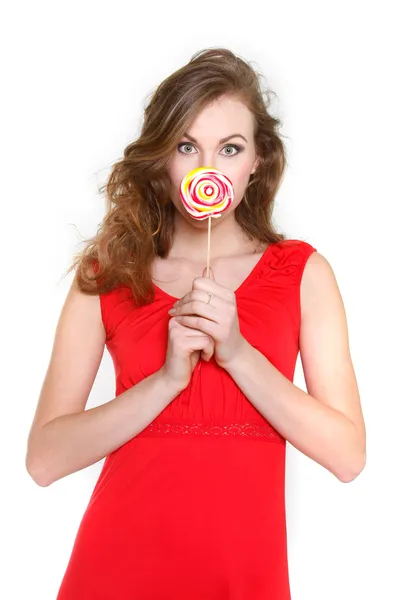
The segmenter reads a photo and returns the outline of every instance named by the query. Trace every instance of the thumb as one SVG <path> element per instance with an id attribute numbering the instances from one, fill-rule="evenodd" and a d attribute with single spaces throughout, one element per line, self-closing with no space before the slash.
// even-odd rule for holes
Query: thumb
<path id="1" fill-rule="evenodd" d="M 212 268 L 210 265 L 209 270 L 209 278 L 213 280 L 215 280 L 215 276 Z M 206 277 L 207 275 L 207 268 L 206 266 L 203 270 L 203 277 Z"/>

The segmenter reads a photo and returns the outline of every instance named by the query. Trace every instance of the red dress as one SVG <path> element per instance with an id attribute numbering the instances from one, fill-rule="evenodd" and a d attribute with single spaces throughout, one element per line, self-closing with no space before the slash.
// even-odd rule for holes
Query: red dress
<path id="1" fill-rule="evenodd" d="M 231 376 L 212 359 L 207 363 L 200 360 L 187 387 L 144 430 L 107 456 L 81 522 L 58 594 L 57 600 L 290 600 L 285 509 L 285 462 L 286 442 L 244 395 Z M 286 240 L 268 246 L 260 260 L 235 293 L 241 332 L 248 342 L 265 356 L 292 382 L 299 349 L 300 306 L 300 282 L 306 261 L 315 248 L 302 240 Z M 154 303 L 135 309 L 129 288 L 121 287 L 101 296 L 102 315 L 107 334 L 106 345 L 115 366 L 117 396 L 162 367 L 165 360 L 168 335 L 168 311 L 175 299 L 157 287 Z"/>

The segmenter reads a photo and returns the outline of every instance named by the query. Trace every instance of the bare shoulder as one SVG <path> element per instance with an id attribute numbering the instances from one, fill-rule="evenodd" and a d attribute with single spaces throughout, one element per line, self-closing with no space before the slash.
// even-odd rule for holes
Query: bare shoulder
<path id="1" fill-rule="evenodd" d="M 299 347 L 307 390 L 315 398 L 341 412 L 354 422 L 365 444 L 365 429 L 358 387 L 351 357 L 348 324 L 343 300 L 333 268 L 325 256 L 318 252 L 313 252 L 307 260 L 303 273 L 300 289 L 301 317 Z"/>
<path id="2" fill-rule="evenodd" d="M 324 255 L 314 250 L 307 259 L 304 269 L 301 282 L 301 306 L 302 316 L 309 312 L 313 307 L 313 301 L 318 302 L 317 296 L 324 295 L 330 298 L 335 295 L 341 295 L 339 289 L 335 274 L 331 265 Z"/>
<path id="3" fill-rule="evenodd" d="M 65 299 L 55 330 L 52 350 L 38 400 L 30 435 L 51 420 L 61 415 L 84 411 L 104 350 L 105 344 L 105 332 L 102 320 L 99 295 L 87 295 L 79 290 L 74 277 Z"/>
<path id="4" fill-rule="evenodd" d="M 340 341 L 340 351 L 347 353 L 349 345 L 346 315 L 342 297 L 334 271 L 328 260 L 321 253 L 314 251 L 307 259 L 302 276 L 300 287 L 301 320 L 300 327 L 300 352 L 305 361 L 320 343 L 332 341 L 336 331 L 336 341 Z"/>

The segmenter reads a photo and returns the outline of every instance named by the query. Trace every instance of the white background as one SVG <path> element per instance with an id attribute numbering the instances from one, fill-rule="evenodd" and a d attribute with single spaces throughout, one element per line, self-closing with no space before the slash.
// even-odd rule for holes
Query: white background
<path id="1" fill-rule="evenodd" d="M 97 191 L 125 147 L 138 136 L 144 105 L 160 81 L 187 62 L 196 50 L 223 45 L 256 65 L 278 96 L 274 111 L 283 119 L 289 165 L 276 201 L 274 219 L 277 229 L 290 237 L 305 239 L 327 258 L 334 269 L 346 308 L 352 353 L 367 427 L 367 466 L 358 478 L 347 485 L 287 444 L 287 519 L 290 580 L 293 600 L 355 600 L 400 598 L 397 570 L 399 562 L 398 422 L 399 418 L 399 243 L 398 239 L 400 99 L 398 69 L 399 38 L 394 1 L 262 2 L 141 3 L 97 2 L 11 2 L 1 15 L 1 246 L 2 386 L 0 435 L 2 467 L 0 597 L 9 600 L 54 600 L 70 554 L 77 529 L 103 461 L 41 489 L 25 471 L 26 441 L 50 355 L 57 320 L 73 276 L 62 277 L 82 239 L 93 236 L 104 213 L 104 200 Z M 114 370 L 106 350 L 87 408 L 114 398 Z M 294 382 L 305 390 L 299 357 Z"/>

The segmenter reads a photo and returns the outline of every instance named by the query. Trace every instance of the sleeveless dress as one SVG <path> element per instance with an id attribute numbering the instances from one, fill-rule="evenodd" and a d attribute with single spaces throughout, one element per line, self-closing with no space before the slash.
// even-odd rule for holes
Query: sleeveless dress
<path id="1" fill-rule="evenodd" d="M 193 372 L 190 383 L 145 429 L 107 456 L 80 524 L 56 600 L 290 600 L 285 505 L 285 470 L 286 442 L 244 395 L 231 376 L 212 359 L 208 363 L 200 360 Z M 316 249 L 305 241 L 292 239 L 270 244 L 254 268 L 235 292 L 241 332 L 245 338 L 292 382 L 299 349 L 300 307 L 300 282 L 307 259 Z M 161 368 L 165 361 L 168 336 L 168 312 L 175 299 L 155 285 L 156 299 L 149 305 L 135 309 L 130 289 L 124 286 L 100 296 L 103 322 L 106 330 L 106 346 L 114 362 L 117 396 Z"/>

